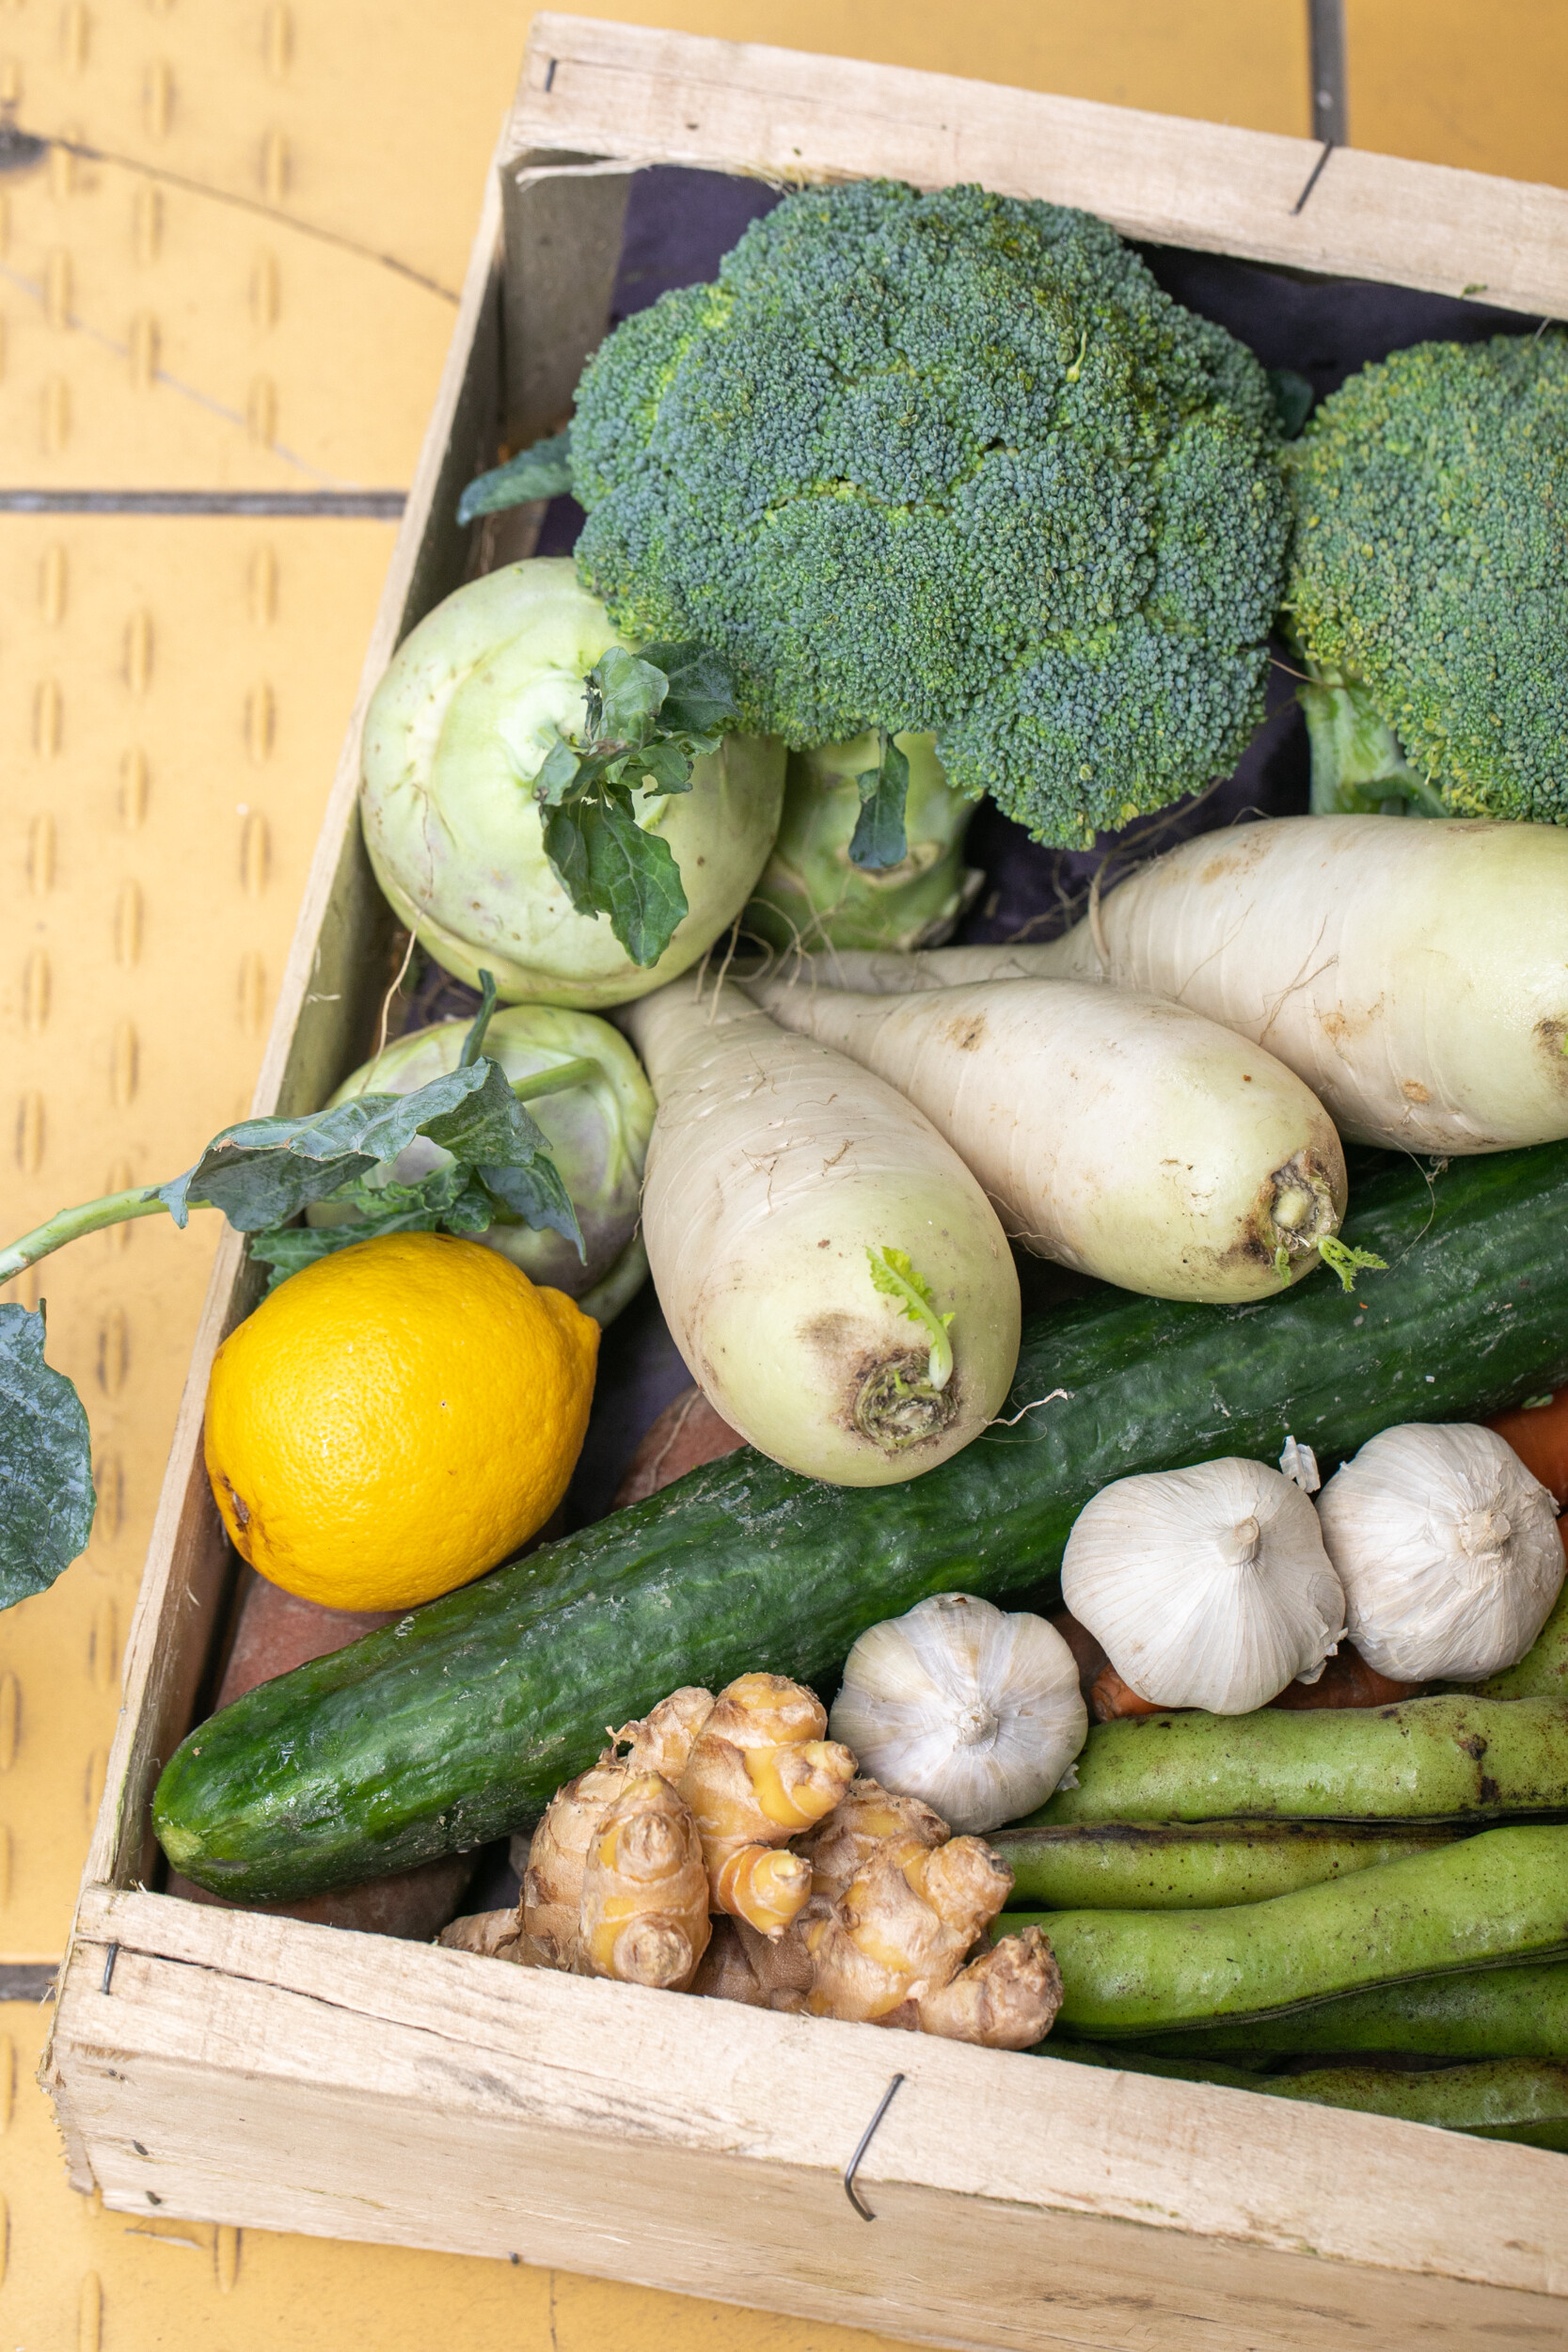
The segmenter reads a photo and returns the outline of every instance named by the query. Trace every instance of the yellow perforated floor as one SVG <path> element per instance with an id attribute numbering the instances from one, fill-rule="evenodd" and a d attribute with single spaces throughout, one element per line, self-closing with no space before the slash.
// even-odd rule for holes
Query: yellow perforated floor
<path id="1" fill-rule="evenodd" d="M 0 103 L 22 129 L 75 144 L 0 177 L 0 491 L 400 489 L 407 483 L 443 354 L 487 158 L 526 38 L 526 11 L 499 0 L 0 0 Z M 248 1098 L 295 907 L 394 531 L 393 521 L 0 511 L 0 1208 L 7 1238 L 64 1203 L 176 1171 Z M 33 2084 L 47 2010 L 0 2003 L 0 2352 L 119 2352 L 200 2344 L 204 2352 L 312 2352 L 369 2340 L 386 2352 L 448 2339 L 519 2352 L 874 2352 L 878 2338 L 519 2267 L 106 2214 L 69 2192 L 47 2109 Z M 119 1656 L 212 1244 L 198 1218 L 184 1236 L 151 1221 L 81 1245 L 46 1267 L 51 1357 L 77 1380 L 93 1420 L 101 1511 L 90 1549 L 52 1592 L 0 1617 L 0 1964 L 53 1962 L 61 1951 L 117 1707 Z M 1311 118 L 1306 0 L 972 0 L 962 11 L 926 0 L 615 0 L 591 12 L 861 56 L 1305 134 Z M 1358 144 L 1531 178 L 1568 182 L 1568 18 L 1558 0 L 1498 0 L 1482 14 L 1464 0 L 1347 0 L 1351 134 Z"/>

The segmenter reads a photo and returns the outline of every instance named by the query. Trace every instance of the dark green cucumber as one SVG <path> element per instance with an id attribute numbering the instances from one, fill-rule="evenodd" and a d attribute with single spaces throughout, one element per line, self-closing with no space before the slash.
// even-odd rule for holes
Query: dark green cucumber
<path id="1" fill-rule="evenodd" d="M 1074 2045 L 1057 2050 L 1039 2044 L 1037 2055 L 1069 2057 L 1085 2063 L 1193 2082 L 1207 2082 L 1272 2096 L 1386 2116 L 1479 2137 L 1568 2152 L 1568 2065 L 1502 2060 L 1452 2065 L 1412 2071 L 1354 2065 L 1323 2067 L 1291 2074 L 1263 2076 L 1212 2060 L 1166 2060 L 1124 2053 L 1119 2046 Z"/>
<path id="2" fill-rule="evenodd" d="M 1465 1971 L 1384 1986 L 1322 2002 L 1311 2008 L 1242 2025 L 1196 2028 L 1139 2042 L 1137 2048 L 1165 2058 L 1220 2058 L 1248 2066 L 1315 2054 L 1383 2053 L 1418 2055 L 1452 2059 L 1513 2058 L 1568 2062 L 1568 1961 Z"/>
<path id="3" fill-rule="evenodd" d="M 997 1425 L 958 1455 L 908 1485 L 860 1490 L 818 1485 L 744 1450 L 333 1655 L 262 1686 L 190 1734 L 166 1768 L 153 1803 L 156 1830 L 172 1862 L 199 1883 L 240 1899 L 289 1899 L 473 1846 L 524 1820 L 599 1750 L 605 1724 L 629 1719 L 684 1682 L 718 1685 L 748 1668 L 831 1680 L 858 1632 L 938 1590 L 1044 1599 L 1076 1514 L 1098 1489 L 1121 1475 L 1235 1454 L 1275 1459 L 1291 1432 L 1331 1463 L 1399 1419 L 1469 1420 L 1568 1379 L 1568 1144 L 1454 1162 L 1432 1180 L 1408 1161 L 1374 1172 L 1362 1185 L 1343 1238 L 1390 1262 L 1348 1296 L 1326 1271 L 1271 1301 L 1229 1309 L 1164 1302 L 1105 1288 L 1029 1322 L 1012 1395 Z"/>
<path id="4" fill-rule="evenodd" d="M 990 1841 L 1014 1872 L 1008 1909 L 1192 1910 L 1252 1903 L 1450 1843 L 1455 1832 L 1394 1821 L 1374 1829 L 1355 1825 L 1241 1820 L 1198 1824 L 1127 1821 L 1005 1830 L 991 1833 Z"/>

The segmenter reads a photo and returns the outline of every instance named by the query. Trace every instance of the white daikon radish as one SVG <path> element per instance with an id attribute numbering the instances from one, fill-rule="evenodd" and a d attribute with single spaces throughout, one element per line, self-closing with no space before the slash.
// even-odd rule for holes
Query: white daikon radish
<path id="1" fill-rule="evenodd" d="M 785 1033 L 732 984 L 703 990 L 689 977 L 625 1009 L 621 1018 L 640 1050 L 659 1104 L 646 1166 L 642 1229 L 659 1300 L 680 1354 L 714 1408 L 755 1446 L 788 1467 L 839 1485 L 874 1486 L 911 1479 L 959 1451 L 1000 1411 L 1017 1361 L 1021 1311 L 1017 1276 L 1005 1233 L 980 1185 L 928 1120 L 895 1091 L 829 1048 Z"/>
<path id="2" fill-rule="evenodd" d="M 937 986 L 988 977 L 1051 976 L 1101 979 L 1179 1001 L 1265 1046 L 1308 1085 L 1348 1139 L 1451 1155 L 1519 1147 L 1568 1135 L 1568 828 L 1538 824 L 1345 815 L 1268 820 L 1191 839 L 1127 880 L 1067 937 L 1050 944 L 934 950 L 911 961 L 883 954 L 823 958 L 823 976 L 858 989 Z"/>
<path id="3" fill-rule="evenodd" d="M 1271 1055 L 1217 1024 L 1172 1003 L 1086 983 L 1058 980 L 984 981 L 901 996 L 859 995 L 785 976 L 750 987 L 777 1022 L 845 1052 L 896 1088 L 932 1120 L 986 1187 L 1012 1238 L 1034 1253 L 1146 1295 L 1218 1303 L 1266 1297 L 1313 1268 L 1338 1231 L 1347 1200 L 1343 1154 L 1331 1120 L 1306 1086 Z"/>

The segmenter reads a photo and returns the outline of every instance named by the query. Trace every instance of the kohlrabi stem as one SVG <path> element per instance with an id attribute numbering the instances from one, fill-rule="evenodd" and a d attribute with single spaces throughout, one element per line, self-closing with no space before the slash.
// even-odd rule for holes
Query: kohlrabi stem
<path id="1" fill-rule="evenodd" d="M 572 1058 L 533 1073 L 509 1081 L 513 1092 L 518 1101 L 525 1102 L 586 1083 L 603 1074 L 600 1063 L 593 1056 Z"/>
<path id="2" fill-rule="evenodd" d="M 166 1204 L 159 1198 L 156 1187 L 136 1187 L 58 1212 L 32 1232 L 0 1251 L 0 1283 L 21 1273 L 68 1243 L 111 1226 L 150 1215 L 166 1213 Z M 189 1203 L 192 1208 L 209 1204 L 194 1200 Z"/>

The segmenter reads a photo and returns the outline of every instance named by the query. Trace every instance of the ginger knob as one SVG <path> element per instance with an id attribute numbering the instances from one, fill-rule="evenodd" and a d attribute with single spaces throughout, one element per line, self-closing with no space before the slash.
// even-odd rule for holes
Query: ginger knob
<path id="1" fill-rule="evenodd" d="M 1045 2037 L 1060 2002 L 1062 1986 L 1049 1945 L 1037 1930 L 1006 1939 L 965 1966 L 965 1956 L 1004 1903 L 1013 1874 L 983 1839 L 969 1835 L 930 1849 L 916 1836 L 892 1836 L 877 1846 L 838 1900 L 814 1909 L 803 1936 L 814 1972 L 807 2005 L 812 2013 L 930 2032 L 992 2046 L 1023 2048 Z"/>
<path id="2" fill-rule="evenodd" d="M 627 1724 L 612 1735 L 614 1752 L 626 1749 L 621 1760 L 635 1773 L 657 1772 L 673 1785 L 678 1784 L 688 1763 L 693 1742 L 713 1710 L 713 1693 L 699 1686 L 683 1686 L 659 1702 L 646 1717 Z"/>
<path id="3" fill-rule="evenodd" d="M 830 1815 L 855 1775 L 855 1759 L 847 1749 L 823 1738 L 827 1715 L 813 1692 L 783 1677 L 758 1673 L 742 1676 L 721 1692 L 693 1743 L 678 1787 L 696 1821 L 708 1868 L 715 1909 L 736 1915 L 735 1888 L 744 1874 L 734 1874 L 730 1898 L 724 1891 L 723 1866 L 748 1847 L 778 1847 Z M 792 1910 L 764 1932 L 777 1933 L 799 1910 L 809 1893 L 809 1875 Z M 779 1873 L 769 1882 L 774 1899 L 787 1881 Z"/>
<path id="4" fill-rule="evenodd" d="M 917 1798 L 894 1795 L 869 1776 L 856 1777 L 838 1805 L 813 1832 L 796 1840 L 794 1850 L 812 1864 L 812 1895 L 833 1899 L 846 1889 L 881 1841 L 894 1836 L 912 1836 L 928 1849 L 942 1845 L 951 1836 L 949 1827 L 931 1808 Z"/>
<path id="5" fill-rule="evenodd" d="M 524 1930 L 559 1967 L 567 1965 L 577 1939 L 584 1868 L 592 1837 L 607 1808 L 620 1796 L 631 1776 L 627 1766 L 604 1760 L 566 1784 L 554 1796 L 534 1831 L 522 1877 L 521 1924 Z"/>
<path id="6" fill-rule="evenodd" d="M 778 1935 L 800 1915 L 812 1891 L 812 1867 L 797 1854 L 758 1845 L 748 1845 L 729 1853 L 720 1865 L 712 1884 L 713 1900 L 718 1911 L 743 1922 L 769 1939 Z"/>
<path id="7" fill-rule="evenodd" d="M 599 1820 L 588 1849 L 582 1876 L 578 1932 L 572 1964 L 581 1973 L 674 1990 L 688 1989 L 709 1941 L 708 1880 L 697 1830 L 686 1806 L 661 1775 L 651 1773 L 631 1777 Z"/>

